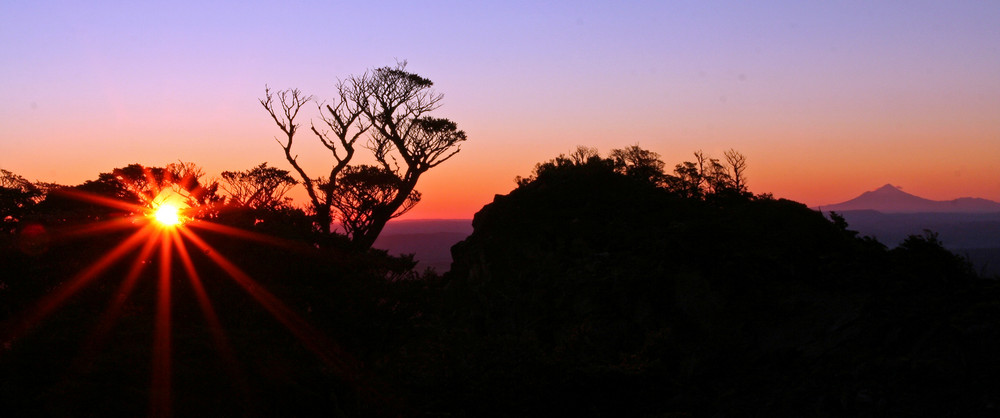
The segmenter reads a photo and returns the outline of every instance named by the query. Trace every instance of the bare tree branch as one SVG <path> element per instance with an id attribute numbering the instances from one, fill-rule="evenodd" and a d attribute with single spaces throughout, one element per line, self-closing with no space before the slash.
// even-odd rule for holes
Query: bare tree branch
<path id="1" fill-rule="evenodd" d="M 730 149 L 724 153 L 728 167 L 730 177 L 732 181 L 732 187 L 738 192 L 747 192 L 747 178 L 745 172 L 747 168 L 747 160 L 745 156 L 734 149 Z"/>
<path id="2" fill-rule="evenodd" d="M 317 226 L 321 231 L 329 232 L 329 198 L 323 195 L 322 184 L 311 178 L 297 162 L 297 156 L 292 155 L 292 149 L 294 138 L 299 126 L 294 120 L 304 105 L 313 99 L 312 96 L 304 96 L 299 89 L 282 90 L 277 92 L 277 109 L 275 105 L 274 96 L 269 87 L 265 87 L 265 98 L 259 100 L 262 105 L 285 136 L 285 142 L 275 138 L 284 151 L 286 159 L 299 175 L 305 187 L 317 219 Z"/>
<path id="3" fill-rule="evenodd" d="M 282 90 L 275 95 L 267 88 L 261 103 L 287 138 L 283 141 L 279 140 L 287 159 L 303 180 L 319 223 L 328 221 L 333 210 L 353 242 L 364 248 L 370 247 L 388 220 L 408 211 L 419 201 L 420 194 L 414 189 L 421 174 L 451 158 L 460 151 L 460 143 L 466 140 L 466 134 L 451 120 L 430 117 L 428 113 L 438 108 L 444 96 L 431 90 L 433 83 L 428 79 L 406 71 L 406 61 L 401 61 L 392 67 L 382 67 L 337 82 L 337 95 L 330 102 L 317 104 L 322 126 L 311 122 L 310 129 L 324 147 L 330 150 L 334 160 L 327 178 L 310 179 L 291 154 L 294 136 L 298 127 L 294 120 L 304 103 L 313 98 L 304 96 L 297 90 Z M 351 161 L 356 154 L 357 140 L 368 133 L 366 146 L 379 166 L 351 166 Z M 329 228 L 320 225 L 322 231 L 329 232 Z"/>

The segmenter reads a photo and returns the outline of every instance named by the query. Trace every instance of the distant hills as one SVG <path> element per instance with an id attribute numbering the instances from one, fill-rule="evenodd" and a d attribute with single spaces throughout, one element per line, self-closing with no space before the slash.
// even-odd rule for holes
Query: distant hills
<path id="1" fill-rule="evenodd" d="M 814 208 L 826 213 L 835 211 L 844 216 L 852 230 L 857 230 L 860 234 L 874 237 L 890 247 L 896 246 L 909 235 L 921 235 L 925 229 L 936 232 L 947 247 L 972 259 L 978 267 L 994 274 L 1000 274 L 1000 203 L 985 199 L 968 197 L 945 201 L 936 201 L 909 194 L 889 183 L 877 189 L 866 192 L 855 198 L 841 203 Z M 373 247 L 388 250 L 390 254 L 414 254 L 419 263 L 417 269 L 432 268 L 442 274 L 450 269 L 452 260 L 451 247 L 469 236 L 473 231 L 471 219 L 433 219 L 429 220 L 399 220 L 390 222 Z"/>
<path id="2" fill-rule="evenodd" d="M 432 219 L 428 220 L 398 220 L 390 221 L 372 247 L 388 250 L 390 254 L 396 255 L 403 254 L 414 254 L 419 263 L 416 269 L 432 268 L 441 274 L 448 271 L 452 262 L 451 247 L 455 244 L 469 236 L 473 231 L 471 219 Z"/>
<path id="3" fill-rule="evenodd" d="M 1000 203 L 986 199 L 966 197 L 945 201 L 937 201 L 923 198 L 905 192 L 889 183 L 875 190 L 868 191 L 853 199 L 843 202 L 818 208 L 825 212 L 832 211 L 874 210 L 884 213 L 981 213 L 1000 212 Z"/>
<path id="4" fill-rule="evenodd" d="M 967 197 L 945 201 L 936 201 L 909 194 L 889 183 L 877 189 L 866 192 L 855 198 L 841 203 L 814 208 L 826 213 L 836 212 L 844 217 L 851 230 L 858 231 L 861 235 L 874 237 L 891 248 L 899 244 L 909 235 L 920 235 L 927 231 L 935 232 L 947 248 L 967 257 L 979 271 L 988 274 L 1000 274 L 1000 203 L 985 199 Z"/>

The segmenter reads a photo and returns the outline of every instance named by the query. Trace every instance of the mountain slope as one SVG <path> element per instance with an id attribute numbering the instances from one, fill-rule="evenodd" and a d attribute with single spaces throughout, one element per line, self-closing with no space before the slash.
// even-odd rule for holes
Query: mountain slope
<path id="1" fill-rule="evenodd" d="M 844 202 L 820 207 L 824 211 L 874 210 L 885 213 L 973 213 L 1000 212 L 1000 203 L 984 199 L 967 197 L 945 201 L 937 201 L 923 198 L 905 192 L 889 183 L 875 190 L 866 192 L 855 198 Z"/>

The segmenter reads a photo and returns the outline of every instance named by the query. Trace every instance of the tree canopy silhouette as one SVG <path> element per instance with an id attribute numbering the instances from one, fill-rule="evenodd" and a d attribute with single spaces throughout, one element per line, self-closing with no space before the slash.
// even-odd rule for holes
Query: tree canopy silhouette
<path id="1" fill-rule="evenodd" d="M 44 190 L 40 187 L 19 175 L 4 169 L 0 169 L 0 232 L 7 233 L 13 232 L 21 221 L 44 196 Z"/>
<path id="2" fill-rule="evenodd" d="M 595 148 L 580 146 L 568 155 L 564 154 L 546 162 L 537 164 L 531 176 L 525 178 L 517 177 L 515 182 L 523 186 L 547 176 L 567 174 L 585 167 L 596 170 L 609 170 L 664 189 L 683 197 L 702 198 L 714 198 L 728 196 L 751 197 L 747 184 L 747 159 L 743 154 L 731 149 L 724 153 L 725 157 L 724 161 L 708 156 L 701 151 L 694 152 L 694 161 L 687 161 L 677 164 L 671 174 L 664 172 L 665 164 L 657 153 L 633 145 L 619 149 L 613 149 L 606 158 L 601 156 Z"/>
<path id="3" fill-rule="evenodd" d="M 407 71 L 404 60 L 391 67 L 381 67 L 338 81 L 336 85 L 337 95 L 328 102 L 318 102 L 319 122 L 310 122 L 310 130 L 321 144 L 330 151 L 333 161 L 326 176 L 314 177 L 308 174 L 292 151 L 299 125 L 296 119 L 303 107 L 315 99 L 294 88 L 273 92 L 268 88 L 260 102 L 284 135 L 279 141 L 288 162 L 303 181 L 315 219 L 314 225 L 317 230 L 329 234 L 334 221 L 339 222 L 354 244 L 361 248 L 369 248 L 390 219 L 400 216 L 421 200 L 416 186 L 421 175 L 451 158 L 460 151 L 460 143 L 466 140 L 466 134 L 451 120 L 433 117 L 429 113 L 439 107 L 444 96 L 431 90 L 433 83 L 428 79 Z M 359 145 L 357 141 L 366 134 L 368 140 L 362 147 L 368 150 L 377 164 L 352 166 Z"/>
<path id="4" fill-rule="evenodd" d="M 221 186 L 229 195 L 229 203 L 233 205 L 255 209 L 275 208 L 289 203 L 285 195 L 292 187 L 298 183 L 287 170 L 283 170 L 273 167 L 268 167 L 266 162 L 251 169 L 242 171 L 225 171 L 221 173 L 224 182 Z"/>

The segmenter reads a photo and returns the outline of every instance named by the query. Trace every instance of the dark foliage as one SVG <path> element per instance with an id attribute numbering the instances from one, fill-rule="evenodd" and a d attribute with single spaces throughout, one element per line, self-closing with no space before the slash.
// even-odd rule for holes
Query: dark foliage
<path id="1" fill-rule="evenodd" d="M 287 171 L 267 166 L 267 163 L 263 163 L 252 169 L 243 171 L 224 171 L 221 175 L 225 183 L 222 187 L 229 193 L 229 205 L 255 209 L 265 209 L 280 208 L 290 206 L 290 198 L 283 197 L 291 187 L 299 183 Z"/>
<path id="2" fill-rule="evenodd" d="M 585 147 L 540 165 L 510 195 L 499 196 L 474 217 L 474 233 L 453 248 L 452 270 L 444 276 L 414 273 L 412 257 L 388 257 L 382 250 L 361 250 L 347 238 L 315 233 L 309 214 L 281 204 L 250 206 L 206 198 L 199 219 L 243 230 L 240 235 L 197 231 L 212 248 L 211 252 L 189 245 L 190 257 L 227 338 L 232 357 L 219 347 L 179 256 L 171 259 L 172 412 L 179 416 L 991 416 L 1000 401 L 1000 291 L 995 281 L 978 278 L 964 259 L 945 250 L 935 234 L 914 235 L 892 251 L 871 238 L 858 237 L 838 215 L 830 220 L 798 203 L 745 191 L 745 161 L 727 152 L 727 162 L 705 171 L 696 162 L 679 164 L 671 175 L 656 155 L 637 147 L 614 151 L 608 159 Z M 103 271 L 45 320 L 26 330 L 19 327 L 39 303 L 135 231 L 75 234 L 95 221 L 130 215 L 124 211 L 50 192 L 43 201 L 4 205 L 18 215 L 13 232 L 0 235 L 0 402 L 4 416 L 61 415 L 134 416 L 147 414 L 161 260 L 155 251 L 135 265 L 139 247 Z M 246 273 L 304 323 L 296 327 L 282 321 L 211 258 L 218 252 Z M 76 187 L 98 195 L 141 202 L 111 174 Z M 144 267 L 114 322 L 104 322 L 125 278 L 134 266 Z M 705 168 L 713 161 L 696 154 Z"/>
<path id="3" fill-rule="evenodd" d="M 33 319 L 47 301 L 146 224 L 144 208 L 160 189 L 177 187 L 191 192 L 190 218 L 243 232 L 222 232 L 187 226 L 213 248 L 203 250 L 186 238 L 186 252 L 229 344 L 220 347 L 176 244 L 170 260 L 172 412 L 179 416 L 309 416 L 314 415 L 383 416 L 401 410 L 393 389 L 372 372 L 374 365 L 409 335 L 408 314 L 395 301 L 393 284 L 421 278 L 411 271 L 416 263 L 409 257 L 391 257 L 381 251 L 358 251 L 347 241 L 313 234 L 310 218 L 301 210 L 278 204 L 253 207 L 237 203 L 225 204 L 197 184 L 164 170 L 133 165 L 60 192 L 50 193 L 21 219 L 11 233 L 0 235 L 0 409 L 2 416 L 139 416 L 149 414 L 154 342 L 163 261 L 158 246 L 143 256 L 140 245 L 123 254 L 119 261 L 107 265 L 40 322 Z M 242 286 L 232 273 L 212 259 L 216 253 L 250 275 L 255 284 Z M 266 297 L 252 295 L 259 289 L 271 294 L 284 308 L 268 305 Z M 133 290 L 127 291 L 126 278 L 134 268 L 139 272 Z M 289 312 L 303 321 L 287 320 Z M 92 228 L 117 224 L 111 229 Z"/>
<path id="4" fill-rule="evenodd" d="M 891 252 L 871 238 L 860 238 L 842 222 L 832 222 L 799 203 L 712 187 L 697 193 L 658 182 L 653 174 L 634 175 L 591 153 L 583 159 L 562 158 L 540 165 L 534 177 L 520 180 L 518 190 L 497 198 L 476 215 L 473 235 L 452 249 L 455 261 L 447 279 L 445 314 L 460 333 L 444 358 L 459 357 L 463 360 L 443 363 L 432 386 L 455 398 L 440 411 L 467 415 L 704 416 L 980 415 L 992 412 L 999 399 L 989 388 L 1000 382 L 994 351 L 1000 348 L 1000 330 L 990 317 L 1000 312 L 1000 294 L 995 282 L 977 278 L 965 260 L 945 250 L 932 234 L 913 237 Z"/>

